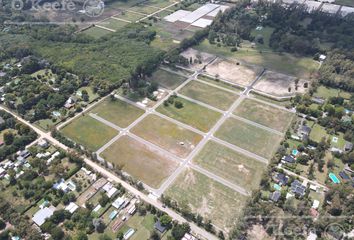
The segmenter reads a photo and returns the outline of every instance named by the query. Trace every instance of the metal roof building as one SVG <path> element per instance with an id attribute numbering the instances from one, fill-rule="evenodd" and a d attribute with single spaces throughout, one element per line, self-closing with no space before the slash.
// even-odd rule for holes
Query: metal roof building
<path id="1" fill-rule="evenodd" d="M 200 18 L 206 15 L 219 7 L 220 7 L 220 5 L 214 4 L 207 4 L 199 8 L 191 13 L 180 19 L 180 21 L 190 23 L 192 23 L 196 21 Z"/>
<path id="2" fill-rule="evenodd" d="M 46 220 L 52 216 L 54 212 L 51 208 L 46 207 L 42 209 L 41 209 L 37 212 L 34 215 L 32 219 L 35 223 L 39 226 L 43 225 Z"/>
<path id="3" fill-rule="evenodd" d="M 192 12 L 184 10 L 183 10 L 179 10 L 165 17 L 164 18 L 165 21 L 171 22 L 175 22 L 186 16 Z"/>

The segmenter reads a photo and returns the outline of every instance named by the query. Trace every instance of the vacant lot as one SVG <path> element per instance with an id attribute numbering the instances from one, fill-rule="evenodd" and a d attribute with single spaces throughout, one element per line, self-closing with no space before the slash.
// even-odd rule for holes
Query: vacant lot
<path id="1" fill-rule="evenodd" d="M 249 190 L 257 188 L 261 179 L 262 172 L 266 169 L 266 165 L 262 163 L 244 155 L 226 147 L 215 142 L 209 141 L 202 150 L 193 160 L 197 164 L 206 169 L 244 188 Z"/>
<path id="2" fill-rule="evenodd" d="M 92 27 L 82 32 L 94 38 L 99 38 L 108 34 L 112 32 L 109 31 L 98 27 Z"/>
<path id="3" fill-rule="evenodd" d="M 123 27 L 129 23 L 122 21 L 111 18 L 108 19 L 103 21 L 96 24 L 113 30 L 117 30 Z"/>
<path id="4" fill-rule="evenodd" d="M 190 67 L 190 68 L 194 69 L 198 69 L 202 68 L 205 64 L 209 63 L 215 56 L 211 54 L 203 52 L 190 48 L 180 54 L 191 62 Z"/>
<path id="5" fill-rule="evenodd" d="M 324 137 L 326 140 L 329 136 L 326 131 L 327 130 L 318 124 L 315 124 L 312 128 L 310 135 L 310 139 L 313 141 L 317 142 L 317 143 L 321 142 L 321 141 Z"/>
<path id="6" fill-rule="evenodd" d="M 195 81 L 191 81 L 184 87 L 179 91 L 182 94 L 188 97 L 192 98 L 210 105 L 220 109 L 223 110 L 227 110 L 238 97 L 238 95 L 220 89 L 200 82 Z"/>
<path id="7" fill-rule="evenodd" d="M 152 149 L 150 149 L 145 145 L 127 136 L 123 136 L 116 141 L 101 154 L 104 159 L 114 164 L 135 178 L 140 180 L 152 187 L 158 188 L 162 181 L 166 178 L 175 170 L 177 166 L 176 162 L 168 159 Z"/>
<path id="8" fill-rule="evenodd" d="M 186 78 L 177 74 L 172 73 L 168 71 L 161 69 L 160 69 L 153 73 L 153 75 L 148 79 L 152 82 L 154 82 L 165 88 L 170 89 L 174 89 L 181 84 L 186 80 Z"/>
<path id="9" fill-rule="evenodd" d="M 295 82 L 297 78 L 295 77 L 283 74 L 270 71 L 266 71 L 263 75 L 261 79 L 256 83 L 254 87 L 255 89 L 265 93 L 277 96 L 291 96 L 297 93 L 305 93 L 305 92 L 307 88 L 305 88 L 305 83 L 309 84 L 308 83 L 308 81 L 301 79 L 299 81 L 296 89 L 296 84 Z"/>
<path id="10" fill-rule="evenodd" d="M 115 124 L 120 127 L 124 128 L 130 125 L 130 124 L 144 113 L 144 111 L 132 105 L 118 99 L 114 100 L 108 99 L 106 99 L 89 112 L 91 112 Z"/>
<path id="11" fill-rule="evenodd" d="M 185 172 L 180 175 L 172 186 L 167 190 L 166 195 L 177 201 L 181 207 L 188 205 L 193 211 L 198 213 L 207 219 L 211 219 L 214 224 L 226 231 L 229 231 L 231 227 L 238 222 L 238 218 L 242 212 L 247 197 L 238 193 L 227 187 L 211 179 L 204 175 L 192 170 L 187 169 Z"/>
<path id="12" fill-rule="evenodd" d="M 262 69 L 261 67 L 249 66 L 245 65 L 237 60 L 232 60 L 234 61 L 228 60 L 219 59 L 212 64 L 207 66 L 206 72 L 210 75 L 224 79 L 233 83 L 238 84 L 245 86 L 249 85 L 253 81 L 255 80 L 257 76 L 261 73 Z"/>
<path id="13" fill-rule="evenodd" d="M 74 120 L 66 126 L 61 130 L 65 136 L 82 145 L 93 151 L 97 150 L 107 142 L 119 133 L 116 130 L 94 119 L 89 116 L 84 116 L 78 118 Z"/>
<path id="14" fill-rule="evenodd" d="M 149 115 L 142 121 L 136 126 L 132 130 L 132 132 L 148 141 L 153 143 L 180 157 L 187 157 L 188 155 L 194 148 L 199 142 L 202 138 L 202 136 L 181 127 L 169 121 L 159 117 L 155 115 Z"/>
<path id="15" fill-rule="evenodd" d="M 209 83 L 225 88 L 233 91 L 239 93 L 245 89 L 243 88 L 235 85 L 224 81 L 219 81 L 221 80 L 217 79 L 204 75 L 200 74 L 202 75 L 198 75 L 198 80 Z"/>
<path id="16" fill-rule="evenodd" d="M 234 113 L 239 116 L 248 119 L 252 121 L 274 129 L 282 132 L 286 131 L 289 126 L 294 115 L 293 113 L 285 111 L 275 107 L 249 99 L 245 99 L 235 110 Z"/>
<path id="17" fill-rule="evenodd" d="M 174 100 L 180 102 L 183 104 L 183 108 L 178 109 L 174 105 L 170 105 L 166 106 L 164 104 L 160 106 L 157 110 L 159 112 L 184 123 L 192 126 L 200 130 L 205 132 L 209 131 L 219 118 L 220 118 L 221 114 L 192 102 L 180 97 L 178 97 Z"/>
<path id="18" fill-rule="evenodd" d="M 131 12 L 124 11 L 126 12 L 123 12 L 119 15 L 115 16 L 116 18 L 123 19 L 129 21 L 134 22 L 144 17 L 140 14 L 138 14 Z"/>
<path id="19" fill-rule="evenodd" d="M 270 132 L 235 119 L 229 117 L 217 132 L 216 136 L 224 140 L 242 148 L 249 151 L 264 157 L 270 159 L 276 150 L 281 140 L 281 137 Z"/>
<path id="20" fill-rule="evenodd" d="M 277 53 L 269 50 L 265 51 L 259 51 L 259 49 L 252 47 L 251 43 L 244 41 L 241 47 L 235 52 L 231 52 L 229 47 L 218 47 L 215 45 L 211 45 L 207 39 L 194 48 L 201 51 L 216 55 L 221 57 L 234 58 L 241 60 L 249 64 L 259 65 L 271 70 L 283 73 L 288 74 L 302 78 L 309 79 L 312 75 L 319 67 L 319 63 L 315 61 L 309 57 L 297 57 L 293 55 L 285 53 Z"/>

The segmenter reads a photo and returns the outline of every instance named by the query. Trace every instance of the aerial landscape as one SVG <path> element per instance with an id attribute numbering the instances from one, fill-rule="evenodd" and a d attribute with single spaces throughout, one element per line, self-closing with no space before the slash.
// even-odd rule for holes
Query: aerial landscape
<path id="1" fill-rule="evenodd" d="M 2 0 L 0 7 L 0 240 L 191 240 L 336 239 L 354 239 L 354 0 L 66 0 Z"/>

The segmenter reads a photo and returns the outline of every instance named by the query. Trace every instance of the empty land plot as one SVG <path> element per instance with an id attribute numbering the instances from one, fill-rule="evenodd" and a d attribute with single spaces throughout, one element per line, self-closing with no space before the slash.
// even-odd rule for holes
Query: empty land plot
<path id="1" fill-rule="evenodd" d="M 213 60 L 214 56 L 214 55 L 196 50 L 192 48 L 190 48 L 181 53 L 181 55 L 187 59 L 191 62 L 192 62 L 190 65 L 189 64 L 190 68 L 198 69 L 203 67 L 206 64 L 212 60 Z"/>
<path id="2" fill-rule="evenodd" d="M 150 0 L 144 3 L 148 4 L 147 5 L 156 7 L 160 8 L 164 8 L 176 2 L 172 1 L 173 0 Z"/>
<path id="3" fill-rule="evenodd" d="M 66 136 L 76 142 L 85 146 L 89 149 L 93 151 L 97 150 L 111 139 L 118 134 L 118 131 L 94 119 L 89 116 L 84 116 L 78 118 L 74 120 L 62 129 L 61 132 Z"/>
<path id="4" fill-rule="evenodd" d="M 135 178 L 141 180 L 146 184 L 154 188 L 158 188 L 164 179 L 165 179 L 177 168 L 177 164 L 175 161 L 171 160 L 143 144 L 127 136 L 122 136 L 102 153 L 101 156 L 106 160 L 118 166 L 123 170 Z"/>
<path id="5" fill-rule="evenodd" d="M 126 12 L 123 12 L 119 15 L 114 16 L 117 18 L 118 18 L 133 22 L 134 22 L 142 18 L 143 17 L 142 15 L 131 12 L 124 11 Z"/>
<path id="6" fill-rule="evenodd" d="M 193 159 L 193 162 L 210 171 L 244 188 L 249 190 L 254 189 L 258 187 L 260 182 L 262 173 L 265 169 L 266 165 L 260 162 L 235 151 L 217 143 L 213 141 L 209 141 L 203 148 L 201 152 Z"/>
<path id="7" fill-rule="evenodd" d="M 245 86 L 249 85 L 253 81 L 255 80 L 257 76 L 261 73 L 262 69 L 261 67 L 252 66 L 248 66 L 238 61 L 235 61 L 219 59 L 206 67 L 206 72 L 210 75 L 224 79 L 233 83 L 238 84 Z"/>
<path id="8" fill-rule="evenodd" d="M 155 115 L 149 115 L 142 121 L 136 126 L 132 130 L 133 133 L 159 146 L 176 155 L 180 157 L 187 157 L 188 155 L 201 140 L 202 136 L 191 131 L 183 128 L 169 121 L 159 117 Z"/>
<path id="9" fill-rule="evenodd" d="M 238 222 L 238 218 L 240 215 L 247 199 L 247 196 L 242 195 L 223 185 L 194 170 L 186 169 L 176 180 L 172 186 L 167 190 L 166 195 L 178 202 L 180 206 L 187 205 L 191 208 L 192 212 L 196 212 L 205 218 L 212 219 L 214 224 L 226 231 L 229 231 L 231 227 Z"/>
<path id="10" fill-rule="evenodd" d="M 216 136 L 223 140 L 240 147 L 244 149 L 266 158 L 270 159 L 276 150 L 282 138 L 281 136 L 272 133 L 266 130 L 256 127 L 233 118 L 228 118 L 225 122 L 217 132 Z"/>
<path id="11" fill-rule="evenodd" d="M 290 124 L 294 115 L 293 113 L 262 103 L 250 99 L 246 99 L 235 109 L 234 113 L 239 116 L 263 125 L 274 129 L 282 132 L 286 131 Z"/>
<path id="12" fill-rule="evenodd" d="M 155 71 L 149 79 L 149 81 L 154 82 L 165 88 L 170 89 L 174 89 L 181 84 L 186 80 L 186 77 L 181 76 L 162 69 L 157 69 L 159 70 Z"/>
<path id="13" fill-rule="evenodd" d="M 174 100 L 180 102 L 183 104 L 183 108 L 176 108 L 173 103 L 167 106 L 164 104 L 158 107 L 157 111 L 167 116 L 175 119 L 198 129 L 205 132 L 209 131 L 211 128 L 222 115 L 218 112 L 214 111 L 202 106 L 192 102 L 180 97 L 178 97 Z"/>
<path id="14" fill-rule="evenodd" d="M 203 75 L 198 75 L 198 80 L 209 83 L 225 88 L 233 91 L 239 93 L 245 89 L 242 87 L 237 86 L 233 84 L 223 81 L 221 81 L 218 79 Z"/>
<path id="15" fill-rule="evenodd" d="M 101 117 L 109 121 L 122 128 L 128 127 L 130 124 L 144 113 L 144 111 L 130 104 L 118 99 L 114 100 L 108 99 L 106 99 L 98 105 L 93 109 L 89 112 L 96 114 Z"/>
<path id="16" fill-rule="evenodd" d="M 100 26 L 115 30 L 117 30 L 123 27 L 129 23 L 122 21 L 111 18 L 109 18 L 104 21 L 97 23 L 97 25 L 101 25 Z"/>
<path id="17" fill-rule="evenodd" d="M 186 96 L 205 103 L 222 110 L 227 110 L 232 104 L 239 96 L 230 92 L 199 82 L 195 81 L 191 81 L 184 87 L 179 91 L 182 94 Z"/>
<path id="18" fill-rule="evenodd" d="M 297 90 L 295 84 L 296 77 L 270 71 L 266 71 L 258 82 L 255 84 L 254 89 L 258 90 L 265 93 L 277 96 L 286 96 L 293 95 L 296 93 L 305 93 L 306 89 L 304 86 L 308 81 L 301 79 L 299 80 Z"/>
<path id="19" fill-rule="evenodd" d="M 83 32 L 83 33 L 88 35 L 94 38 L 99 38 L 108 34 L 112 32 L 109 31 L 98 27 L 92 27 L 84 31 Z"/>
<path id="20" fill-rule="evenodd" d="M 159 10 L 157 9 L 156 8 L 141 4 L 140 4 L 138 5 L 137 5 L 133 7 L 128 9 L 128 11 L 132 11 L 143 14 L 148 15 L 153 13 Z"/>

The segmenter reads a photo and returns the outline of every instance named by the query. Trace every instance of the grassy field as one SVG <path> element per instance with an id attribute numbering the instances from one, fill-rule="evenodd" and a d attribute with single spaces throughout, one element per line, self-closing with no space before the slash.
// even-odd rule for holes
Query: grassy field
<path id="1" fill-rule="evenodd" d="M 198 213 L 207 219 L 211 219 L 214 224 L 228 232 L 231 227 L 238 222 L 238 218 L 242 212 L 242 209 L 245 204 L 247 197 L 238 193 L 227 187 L 195 171 L 187 169 L 177 179 L 171 187 L 167 190 L 166 195 L 177 201 L 181 207 L 182 206 L 188 205 L 193 211 Z"/>
<path id="2" fill-rule="evenodd" d="M 241 154 L 230 149 L 213 141 L 209 141 L 202 150 L 193 160 L 197 164 L 206 169 L 244 188 L 249 190 L 257 188 L 261 179 L 262 173 L 265 169 L 266 165 L 260 162 Z"/>
<path id="3" fill-rule="evenodd" d="M 128 239 L 132 240 L 149 239 L 150 235 L 150 234 L 154 229 L 154 217 L 151 213 L 145 216 L 140 216 L 136 214 L 128 220 L 126 224 L 128 226 L 131 228 L 135 229 L 136 231 L 133 236 Z"/>
<path id="4" fill-rule="evenodd" d="M 316 142 L 320 142 L 321 141 L 323 137 L 328 138 L 328 135 L 325 129 L 319 125 L 317 124 L 315 124 L 312 129 L 310 135 L 310 139 Z"/>
<path id="5" fill-rule="evenodd" d="M 146 140 L 155 144 L 180 157 L 187 157 L 188 155 L 201 140 L 203 137 L 195 133 L 186 129 L 182 128 L 177 125 L 155 115 L 149 115 L 147 117 L 131 130 L 135 134 L 145 139 Z"/>
<path id="6" fill-rule="evenodd" d="M 94 119 L 89 116 L 83 116 L 74 120 L 62 129 L 61 132 L 67 137 L 78 143 L 83 145 L 92 151 L 96 151 L 111 139 L 119 133 L 115 129 L 111 128 L 100 122 Z"/>
<path id="7" fill-rule="evenodd" d="M 107 99 L 102 102 L 93 108 L 90 112 L 91 112 L 119 126 L 120 127 L 124 128 L 130 125 L 130 124 L 144 113 L 144 111 L 132 105 L 118 99 L 114 100 L 114 101 L 110 99 Z"/>
<path id="8" fill-rule="evenodd" d="M 324 98 L 322 99 L 326 99 L 332 97 L 337 97 L 339 94 L 340 90 L 338 89 L 330 88 L 323 86 L 319 86 L 314 94 L 314 96 Z"/>
<path id="9" fill-rule="evenodd" d="M 123 27 L 129 23 L 122 21 L 121 21 L 111 18 L 108 19 L 98 23 L 96 24 L 110 29 L 117 30 Z"/>
<path id="10" fill-rule="evenodd" d="M 175 101 L 179 101 L 183 104 L 183 108 L 179 109 L 172 105 L 167 106 L 161 105 L 157 110 L 157 111 L 168 116 L 184 123 L 192 126 L 202 131 L 206 132 L 210 130 L 210 129 L 216 122 L 221 116 L 221 114 L 201 106 L 197 104 L 180 97 L 177 97 Z"/>
<path id="11" fill-rule="evenodd" d="M 126 20 L 133 22 L 134 22 L 144 17 L 142 15 L 131 12 L 123 12 L 123 13 L 117 16 L 115 16 L 115 17 Z"/>
<path id="12" fill-rule="evenodd" d="M 250 96 L 267 102 L 275 104 L 281 106 L 286 106 L 291 104 L 291 101 L 287 100 L 282 101 L 278 101 L 274 99 L 258 94 L 254 92 L 252 92 L 251 91 Z"/>
<path id="13" fill-rule="evenodd" d="M 263 125 L 274 129 L 282 132 L 286 131 L 295 115 L 294 114 L 266 104 L 260 103 L 256 101 L 250 99 L 246 99 L 235 109 L 234 113 L 239 116 Z"/>
<path id="14" fill-rule="evenodd" d="M 264 27 L 260 30 L 255 29 L 251 31 L 251 35 L 256 38 L 258 36 L 262 36 L 263 38 L 264 43 L 262 44 L 256 42 L 256 46 L 258 50 L 271 50 L 269 46 L 269 44 L 270 38 L 273 32 L 274 32 L 274 28 L 268 27 Z"/>
<path id="15" fill-rule="evenodd" d="M 239 93 L 245 89 L 243 88 L 241 88 L 235 85 L 230 84 L 226 82 L 221 81 L 216 79 L 213 79 L 209 77 L 201 75 L 199 75 L 198 77 L 198 81 L 199 80 L 206 82 L 222 87 Z"/>
<path id="16" fill-rule="evenodd" d="M 145 146 L 145 145 L 127 136 L 124 136 L 120 138 L 104 151 L 101 155 L 104 159 L 114 164 L 121 169 L 131 175 L 135 178 L 141 180 L 145 183 L 152 187 L 157 188 L 165 178 L 166 178 L 177 168 L 177 163 L 171 160 L 169 160 Z"/>
<path id="17" fill-rule="evenodd" d="M 82 32 L 94 38 L 99 38 L 108 34 L 112 32 L 109 31 L 98 27 L 92 27 Z"/>
<path id="18" fill-rule="evenodd" d="M 186 79 L 185 77 L 166 71 L 162 69 L 158 69 L 160 70 L 155 71 L 151 77 L 148 79 L 152 82 L 154 82 L 165 88 L 170 89 L 174 89 L 185 81 Z"/>
<path id="19" fill-rule="evenodd" d="M 220 109 L 223 110 L 227 110 L 238 97 L 238 95 L 219 89 L 196 81 L 191 81 L 184 87 L 179 91 L 182 94 L 186 96 L 205 103 Z"/>
<path id="20" fill-rule="evenodd" d="M 248 124 L 233 118 L 228 118 L 225 122 L 217 132 L 216 136 L 223 140 L 224 140 L 242 148 L 249 151 L 264 157 L 270 159 L 276 150 L 281 140 L 281 136 L 274 134 L 262 129 Z"/>
<path id="21" fill-rule="evenodd" d="M 209 40 L 205 40 L 194 48 L 201 51 L 206 52 L 222 57 L 234 58 L 245 61 L 250 64 L 260 65 L 268 69 L 276 71 L 283 73 L 292 75 L 303 78 L 309 78 L 312 73 L 317 70 L 319 66 L 317 62 L 310 58 L 306 58 L 304 57 L 300 58 L 290 54 L 282 53 L 282 54 L 271 51 L 265 51 L 261 52 L 257 49 L 250 47 L 250 43 L 242 43 L 243 47 L 238 49 L 239 50 L 235 52 L 231 52 L 229 47 L 217 47 L 216 45 L 212 45 L 207 41 Z"/>

